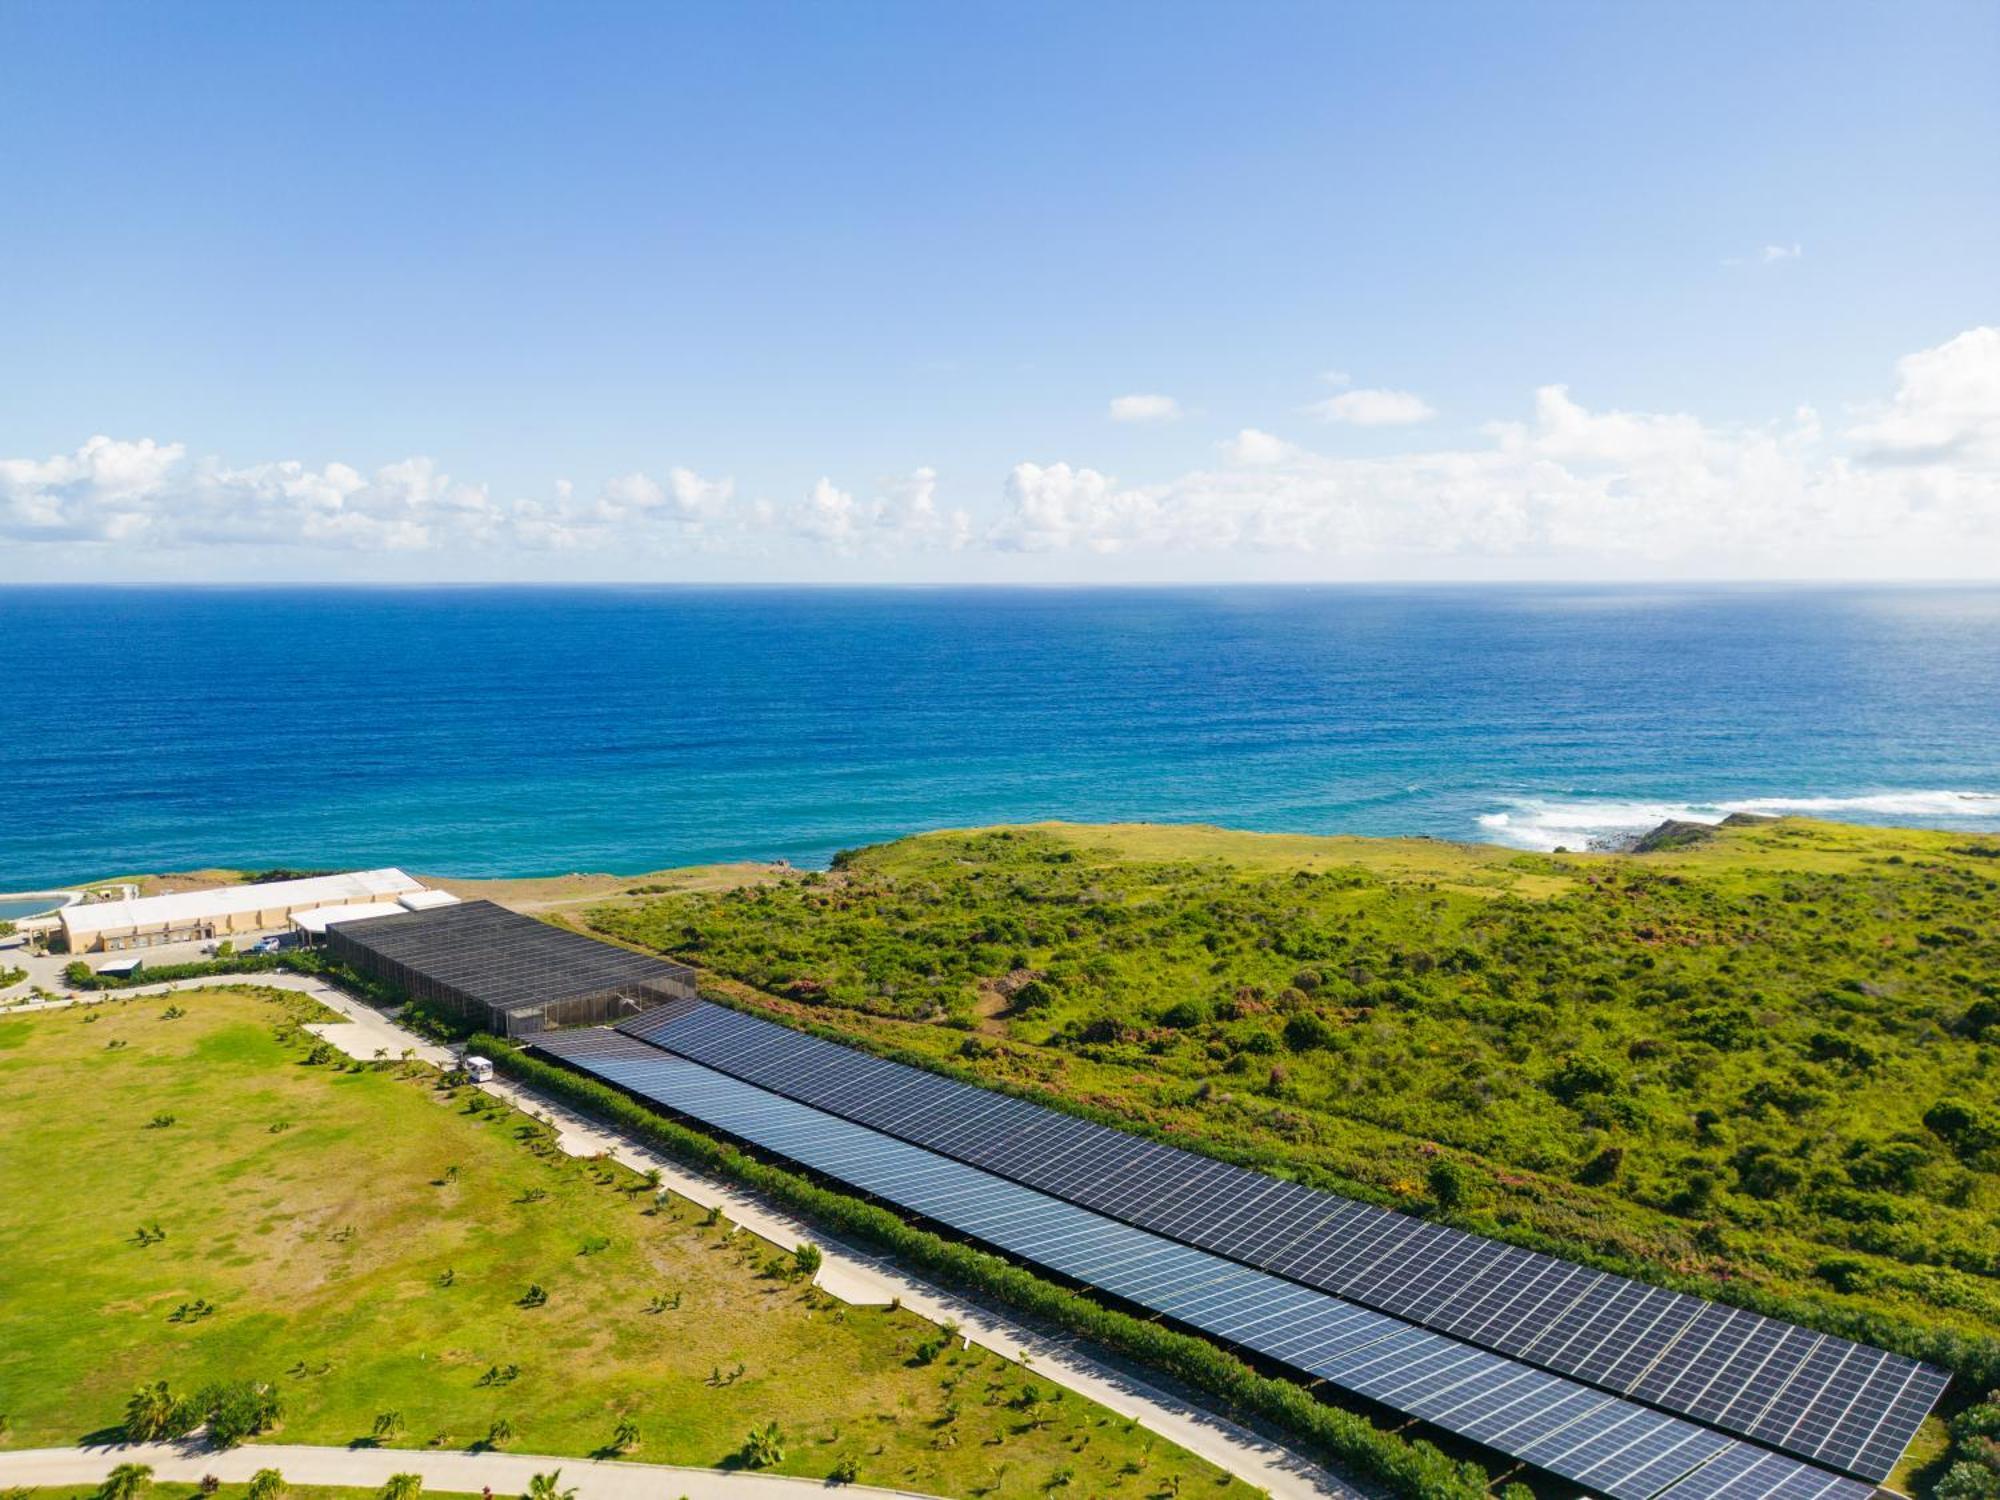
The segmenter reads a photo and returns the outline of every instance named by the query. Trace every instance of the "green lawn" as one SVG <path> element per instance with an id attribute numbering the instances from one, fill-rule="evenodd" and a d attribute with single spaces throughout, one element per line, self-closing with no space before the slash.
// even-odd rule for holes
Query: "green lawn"
<path id="1" fill-rule="evenodd" d="M 275 1381 L 285 1405 L 283 1441 L 334 1444 L 369 1441 L 388 1412 L 390 1446 L 472 1446 L 504 1418 L 520 1451 L 584 1455 L 604 1449 L 622 1419 L 638 1424 L 643 1462 L 728 1464 L 752 1429 L 776 1421 L 784 1438 L 781 1471 L 818 1478 L 852 1457 L 864 1482 L 952 1495 L 1034 1496 L 1067 1471 L 1072 1494 L 1250 1494 L 1214 1468 L 996 1356 L 955 1348 L 924 1364 L 934 1327 L 900 1309 L 849 1309 L 774 1268 L 789 1257 L 673 1198 L 657 1209 L 629 1171 L 560 1156 L 533 1123 L 417 1069 L 309 1064 L 311 1003 L 289 993 L 238 988 L 0 1019 L 0 1407 L 10 1448 L 69 1443 L 116 1426 L 135 1385 L 164 1378 L 180 1393 L 225 1377 Z M 520 1305 L 533 1283 L 546 1304 Z"/>
<path id="2" fill-rule="evenodd" d="M 697 962 L 737 1002 L 1090 1109 L 1285 1174 L 1925 1353 L 2000 1383 L 2000 838 L 1785 820 L 1652 855 L 1537 855 L 1428 841 L 1253 835 L 1211 828 L 1046 826 L 930 834 L 844 856 L 835 871 L 750 890 L 628 900 L 590 914 L 605 933 Z"/>
<path id="3" fill-rule="evenodd" d="M 147 1484 L 136 1500 L 247 1500 L 249 1485 L 242 1483 L 222 1483 L 206 1496 L 196 1483 L 158 1481 Z M 360 1487 L 288 1484 L 280 1500 L 379 1500 L 380 1490 Z M 0 1496 L 37 1500 L 94 1500 L 98 1493 L 97 1486 L 43 1486 L 0 1490 Z M 427 1489 L 422 1492 L 423 1500 L 472 1500 L 472 1496 Z"/>

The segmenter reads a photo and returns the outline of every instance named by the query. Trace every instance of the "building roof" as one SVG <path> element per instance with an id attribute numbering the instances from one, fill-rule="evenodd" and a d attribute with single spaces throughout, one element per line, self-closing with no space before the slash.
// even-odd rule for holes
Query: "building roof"
<path id="1" fill-rule="evenodd" d="M 439 889 L 422 889 L 401 895 L 397 899 L 398 906 L 405 910 L 416 911 L 458 904 L 461 899 L 447 891 Z"/>
<path id="2" fill-rule="evenodd" d="M 497 1011 L 536 1006 L 628 987 L 635 989 L 688 977 L 687 967 L 637 953 L 521 915 L 486 901 L 474 901 L 386 917 L 342 928 L 341 943 L 429 978 Z"/>
<path id="3" fill-rule="evenodd" d="M 291 920 L 294 928 L 310 934 L 323 933 L 329 925 L 400 915 L 407 909 L 395 902 L 378 902 L 319 907 L 296 915 Z"/>
<path id="4" fill-rule="evenodd" d="M 420 882 L 394 867 L 275 882 L 253 883 L 115 901 L 77 903 L 60 912 L 65 931 L 72 937 L 110 931 L 172 926 L 236 913 L 343 904 L 387 899 L 422 888 Z"/>

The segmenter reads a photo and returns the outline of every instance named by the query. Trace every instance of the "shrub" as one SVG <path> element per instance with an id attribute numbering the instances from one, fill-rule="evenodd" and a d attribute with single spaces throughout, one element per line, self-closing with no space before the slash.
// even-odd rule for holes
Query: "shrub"
<path id="1" fill-rule="evenodd" d="M 279 1469 L 266 1467 L 256 1471 L 248 1483 L 245 1500 L 281 1500 L 288 1488 Z"/>
<path id="2" fill-rule="evenodd" d="M 267 1383 L 246 1380 L 212 1385 L 196 1397 L 196 1405 L 206 1418 L 208 1436 L 212 1445 L 227 1450 L 271 1429 L 282 1418 L 282 1404 L 274 1387 Z"/>
<path id="3" fill-rule="evenodd" d="M 1300 1053 L 1332 1046 L 1336 1034 L 1334 1028 L 1315 1012 L 1303 1011 L 1286 1020 L 1283 1033 L 1285 1045 L 1291 1050 Z"/>
<path id="4" fill-rule="evenodd" d="M 749 1433 L 739 1456 L 745 1468 L 759 1469 L 772 1467 L 784 1461 L 783 1435 L 778 1423 L 774 1419 L 760 1429 L 754 1429 Z"/>
<path id="5" fill-rule="evenodd" d="M 800 1244 L 794 1251 L 794 1267 L 797 1275 L 809 1279 L 817 1274 L 823 1263 L 823 1251 L 816 1245 L 808 1242 Z"/>
<path id="6" fill-rule="evenodd" d="M 1452 1214 L 1465 1206 L 1471 1196 L 1472 1177 L 1464 1166 L 1452 1160 L 1441 1158 L 1432 1162 L 1426 1175 L 1431 1197 L 1441 1211 Z"/>
<path id="7" fill-rule="evenodd" d="M 1961 1158 L 1968 1158 L 1982 1154 L 2000 1144 L 2000 1117 L 1962 1100 L 1946 1097 L 1934 1103 L 1923 1115 L 1923 1123 Z"/>

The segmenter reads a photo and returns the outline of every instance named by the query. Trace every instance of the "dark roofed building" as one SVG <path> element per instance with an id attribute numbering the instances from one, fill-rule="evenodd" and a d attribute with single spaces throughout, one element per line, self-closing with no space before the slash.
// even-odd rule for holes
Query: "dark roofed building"
<path id="1" fill-rule="evenodd" d="M 326 952 L 356 970 L 502 1036 L 530 1035 L 552 1026 L 599 1023 L 627 1017 L 672 999 L 695 997 L 695 972 L 686 966 L 639 954 L 523 916 L 487 901 L 472 902 L 328 927 Z"/>

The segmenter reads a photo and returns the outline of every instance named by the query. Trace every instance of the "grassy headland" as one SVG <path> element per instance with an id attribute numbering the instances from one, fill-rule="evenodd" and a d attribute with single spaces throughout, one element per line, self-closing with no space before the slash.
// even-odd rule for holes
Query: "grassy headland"
<path id="1" fill-rule="evenodd" d="M 590 912 L 598 931 L 700 964 L 733 1001 L 1301 1179 L 1943 1360 L 1974 1390 L 2000 1381 L 2000 839 L 1780 820 L 1648 854 L 1546 856 L 1428 841 L 1260 836 L 1206 828 L 1044 826 L 932 834 L 844 856 L 833 872 L 733 890 L 630 897 Z"/>

